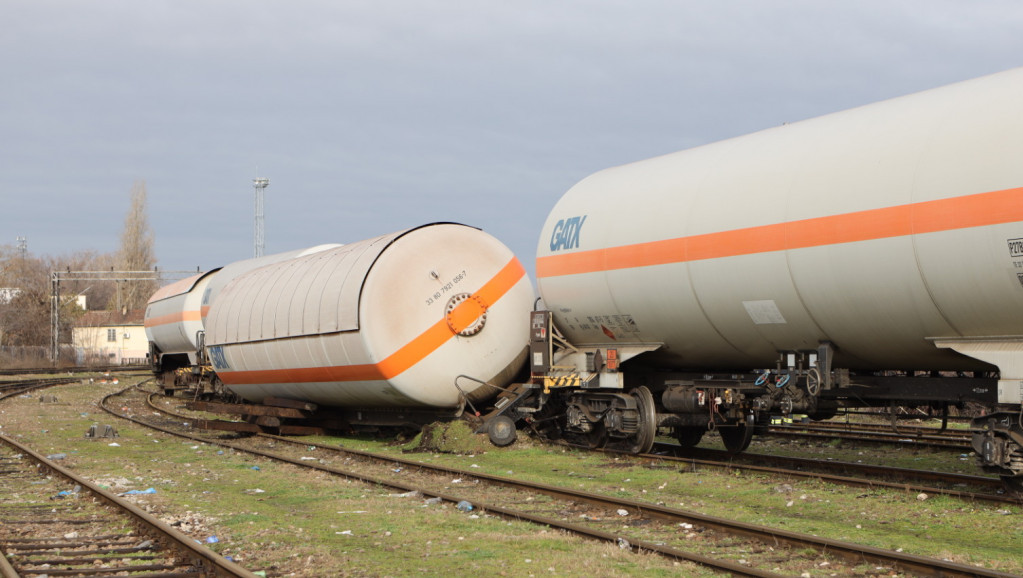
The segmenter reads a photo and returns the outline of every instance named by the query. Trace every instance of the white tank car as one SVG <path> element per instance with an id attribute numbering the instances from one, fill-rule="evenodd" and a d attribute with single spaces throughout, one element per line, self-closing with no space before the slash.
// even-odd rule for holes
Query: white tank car
<path id="1" fill-rule="evenodd" d="M 197 340 L 203 329 L 200 311 L 202 294 L 216 270 L 207 273 L 195 275 L 162 287 L 151 296 L 145 313 L 144 322 L 147 337 L 151 345 L 151 351 L 157 355 L 173 355 L 184 356 L 190 365 L 196 364 L 198 347 Z"/>
<path id="2" fill-rule="evenodd" d="M 212 304 L 208 317 L 206 341 L 214 369 L 226 386 L 242 398 L 258 403 L 268 396 L 308 401 L 327 406 L 354 408 L 405 407 L 454 408 L 461 402 L 455 380 L 460 374 L 501 386 L 507 384 L 524 365 L 528 337 L 527 316 L 535 300 L 531 283 L 520 262 L 502 243 L 476 228 L 444 223 L 427 225 L 264 267 L 233 279 Z M 462 379 L 459 386 L 472 398 L 486 398 L 498 393 L 495 389 Z"/>
<path id="3" fill-rule="evenodd" d="M 265 265 L 340 246 L 336 244 L 326 244 L 241 261 L 178 281 L 161 288 L 149 299 L 144 320 L 147 337 L 151 344 L 151 351 L 160 357 L 177 356 L 170 369 L 197 364 L 200 336 L 204 329 L 204 320 L 211 301 L 227 282 L 239 275 Z"/>
<path id="4" fill-rule="evenodd" d="M 748 369 L 774 367 L 779 352 L 813 350 L 823 341 L 835 346 L 835 366 L 856 369 L 978 370 L 1001 368 L 1002 380 L 1023 378 L 1019 337 L 1023 331 L 1023 69 L 1017 69 L 597 172 L 576 185 L 557 202 L 542 230 L 537 253 L 538 290 L 560 329 L 574 345 L 620 345 L 623 351 L 655 350 L 642 358 L 673 368 Z M 1019 381 L 999 393 L 1001 402 L 1020 402 Z"/>

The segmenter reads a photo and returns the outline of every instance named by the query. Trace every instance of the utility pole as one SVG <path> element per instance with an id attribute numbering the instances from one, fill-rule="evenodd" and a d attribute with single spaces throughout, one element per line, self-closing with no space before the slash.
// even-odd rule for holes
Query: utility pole
<path id="1" fill-rule="evenodd" d="M 264 190 L 269 184 L 269 178 L 254 178 L 253 183 L 255 194 L 255 211 L 254 234 L 254 257 L 259 257 L 263 256 L 265 247 L 264 232 Z"/>
<path id="2" fill-rule="evenodd" d="M 179 279 L 200 273 L 198 267 L 195 271 L 160 271 L 155 269 L 151 271 L 76 271 L 51 271 L 51 359 L 56 367 L 59 363 L 61 340 L 61 310 L 66 303 L 61 301 L 61 281 L 111 281 L 119 283 L 133 281 L 159 281 Z"/>

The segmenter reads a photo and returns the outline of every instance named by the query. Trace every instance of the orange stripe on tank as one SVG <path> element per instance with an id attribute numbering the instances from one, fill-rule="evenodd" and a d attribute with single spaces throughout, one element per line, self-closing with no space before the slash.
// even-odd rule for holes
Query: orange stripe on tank
<path id="1" fill-rule="evenodd" d="M 998 191 L 814 218 L 665 240 L 541 257 L 537 258 L 537 277 L 541 278 L 642 267 L 839 244 L 1008 223 L 1023 220 L 1023 187 Z"/>
<path id="2" fill-rule="evenodd" d="M 144 324 L 145 328 L 155 327 L 163 325 L 178 323 L 186 321 L 201 321 L 201 311 L 189 310 L 188 311 L 178 312 L 161 316 L 153 317 L 145 319 Z"/>
<path id="3" fill-rule="evenodd" d="M 501 270 L 475 293 L 473 297 L 462 302 L 445 318 L 441 319 L 405 345 L 378 363 L 372 364 L 287 369 L 217 372 L 224 384 L 300 383 L 388 380 L 399 375 L 424 359 L 442 346 L 458 333 L 469 327 L 479 317 L 481 301 L 489 308 L 516 285 L 525 274 L 525 270 L 517 258 L 513 257 Z M 447 324 L 450 317 L 452 325 Z"/>

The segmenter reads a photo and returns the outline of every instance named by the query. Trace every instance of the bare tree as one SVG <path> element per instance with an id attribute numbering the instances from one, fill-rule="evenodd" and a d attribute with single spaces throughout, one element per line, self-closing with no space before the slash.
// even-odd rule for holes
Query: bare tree
<path id="1" fill-rule="evenodd" d="M 125 219 L 125 226 L 121 236 L 121 241 L 118 257 L 119 267 L 124 271 L 152 271 L 156 264 L 154 248 L 154 235 L 148 223 L 146 204 L 147 195 L 145 181 L 139 180 L 134 183 L 131 192 L 130 207 Z M 115 308 L 129 310 L 144 308 L 149 298 L 158 286 L 154 281 L 127 281 L 120 284 L 115 300 L 110 305 Z"/>
<path id="2" fill-rule="evenodd" d="M 114 266 L 115 260 L 112 255 L 86 251 L 59 257 L 21 257 L 17 251 L 7 246 L 0 246 L 0 346 L 31 347 L 46 347 L 50 341 L 52 293 L 51 272 L 56 271 L 85 270 L 108 270 Z M 63 339 L 70 339 L 72 324 L 84 312 L 77 306 L 77 297 L 83 295 L 87 297 L 88 308 L 104 307 L 114 296 L 113 283 L 72 280 L 61 284 L 61 332 Z"/>

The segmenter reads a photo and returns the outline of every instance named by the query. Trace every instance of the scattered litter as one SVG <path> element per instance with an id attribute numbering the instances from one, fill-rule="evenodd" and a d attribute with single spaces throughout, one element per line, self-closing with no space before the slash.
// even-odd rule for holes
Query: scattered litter
<path id="1" fill-rule="evenodd" d="M 389 494 L 388 497 L 399 498 L 406 498 L 421 497 L 422 494 L 418 491 L 410 491 L 405 493 L 397 494 Z"/>
<path id="2" fill-rule="evenodd" d="M 77 495 L 81 490 L 81 485 L 77 485 L 71 490 L 65 490 L 57 493 L 55 497 L 59 499 Z"/>
<path id="3" fill-rule="evenodd" d="M 921 501 L 925 501 L 929 498 L 928 494 L 924 493 L 921 493 L 917 495 L 917 500 Z"/>
<path id="4" fill-rule="evenodd" d="M 451 484 L 458 484 L 462 482 L 463 481 L 462 478 L 459 478 L 452 480 Z"/>
<path id="5" fill-rule="evenodd" d="M 334 533 L 337 535 L 346 535 L 350 536 L 354 534 L 353 533 L 351 530 L 344 530 L 346 531 L 336 532 Z"/>
<path id="6" fill-rule="evenodd" d="M 145 490 L 131 490 L 123 493 L 120 495 L 134 495 L 151 494 L 155 494 L 158 492 L 152 487 Z"/>
<path id="7" fill-rule="evenodd" d="M 46 456 L 46 459 L 53 460 L 62 460 L 67 458 L 67 454 L 65 453 L 54 453 L 56 454 L 51 454 Z"/>
<path id="8" fill-rule="evenodd" d="M 617 540 L 618 547 L 622 549 L 631 549 L 631 545 L 629 541 L 622 537 L 618 537 Z"/>
<path id="9" fill-rule="evenodd" d="M 138 550 L 143 550 L 150 549 L 153 545 L 153 540 L 146 540 L 141 542 L 133 547 L 133 549 Z"/>
<path id="10" fill-rule="evenodd" d="M 457 509 L 464 512 L 469 512 L 473 510 L 473 505 L 469 502 L 465 500 L 461 500 L 456 506 Z"/>
<path id="11" fill-rule="evenodd" d="M 206 543 L 212 544 L 214 543 L 218 543 L 219 541 L 218 537 L 214 535 L 215 536 L 210 536 L 205 539 Z"/>
<path id="12" fill-rule="evenodd" d="M 306 456 L 302 456 L 301 458 L 300 456 L 300 460 L 305 461 L 317 460 L 317 458 L 313 457 Z"/>
<path id="13" fill-rule="evenodd" d="M 628 516 L 629 514 L 629 512 L 627 510 L 623 509 L 619 509 L 618 508 L 617 513 L 619 516 Z"/>
<path id="14" fill-rule="evenodd" d="M 363 514 L 368 513 L 368 511 L 338 511 L 337 514 Z"/>
<path id="15" fill-rule="evenodd" d="M 253 466 L 252 465 L 251 470 L 257 471 L 260 471 L 260 467 L 258 466 Z"/>
<path id="16" fill-rule="evenodd" d="M 113 442 L 107 445 L 110 447 L 120 447 L 120 444 L 116 442 Z"/>
<path id="17" fill-rule="evenodd" d="M 244 490 L 244 493 L 249 494 L 256 494 L 265 493 L 265 490 L 259 489 L 260 488 L 257 488 L 253 489 L 248 489 Z"/>
<path id="18" fill-rule="evenodd" d="M 402 468 L 398 467 L 400 468 L 395 468 L 391 470 L 395 473 L 400 473 L 402 470 Z"/>
<path id="19" fill-rule="evenodd" d="M 442 498 L 438 497 L 433 497 L 435 498 L 430 498 L 425 500 L 425 503 L 428 505 L 441 503 L 443 501 Z"/>

